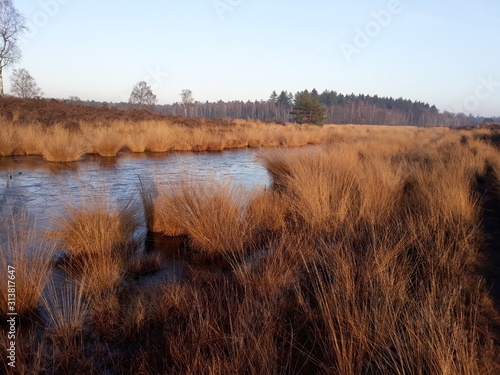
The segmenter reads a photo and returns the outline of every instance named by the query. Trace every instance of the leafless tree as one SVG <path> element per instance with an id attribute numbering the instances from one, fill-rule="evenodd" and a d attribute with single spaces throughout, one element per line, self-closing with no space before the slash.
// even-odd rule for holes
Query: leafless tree
<path id="1" fill-rule="evenodd" d="M 69 96 L 68 100 L 71 102 L 73 102 L 77 103 L 81 102 L 81 101 L 80 97 L 76 96 Z"/>
<path id="2" fill-rule="evenodd" d="M 185 89 L 180 92 L 181 100 L 184 110 L 184 115 L 187 116 L 190 114 L 190 109 L 193 105 L 194 100 L 192 95 L 192 91 L 188 89 Z"/>
<path id="3" fill-rule="evenodd" d="M 136 84 L 133 89 L 129 99 L 129 104 L 137 105 L 141 107 L 148 106 L 154 106 L 157 101 L 156 95 L 154 95 L 151 88 L 145 81 L 141 81 Z"/>
<path id="4" fill-rule="evenodd" d="M 13 5 L 12 0 L 0 0 L 0 97 L 3 97 L 4 93 L 3 88 L 3 68 L 13 64 L 20 60 L 21 56 L 20 50 L 17 44 L 17 40 L 21 32 L 23 32 L 26 28 L 25 23 L 25 19 L 17 10 Z"/>
<path id="5" fill-rule="evenodd" d="M 43 96 L 43 92 L 37 85 L 36 81 L 26 69 L 15 69 L 12 74 L 11 79 L 11 90 L 13 94 L 22 98 L 34 98 Z"/>

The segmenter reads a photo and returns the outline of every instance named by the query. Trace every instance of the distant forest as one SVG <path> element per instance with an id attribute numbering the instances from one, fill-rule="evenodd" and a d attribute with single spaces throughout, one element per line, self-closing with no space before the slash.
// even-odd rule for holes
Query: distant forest
<path id="1" fill-rule="evenodd" d="M 158 113 L 200 117 L 230 119 L 250 119 L 285 123 L 292 121 L 291 112 L 297 97 L 302 93 L 306 92 L 319 101 L 325 109 L 326 119 L 325 123 L 346 124 L 372 124 L 395 125 L 428 126 L 471 126 L 486 122 L 500 122 L 500 117 L 492 118 L 477 117 L 470 115 L 441 112 L 434 106 L 427 103 L 400 98 L 382 97 L 358 94 L 345 95 L 334 91 L 326 91 L 319 93 L 315 88 L 311 91 L 305 90 L 294 94 L 286 91 L 273 92 L 268 100 L 252 101 L 207 102 L 189 101 L 181 102 L 168 105 L 158 105 L 146 108 Z M 131 108 L 129 103 L 104 103 L 91 101 L 83 103 L 91 105 L 106 105 L 121 108 Z"/>

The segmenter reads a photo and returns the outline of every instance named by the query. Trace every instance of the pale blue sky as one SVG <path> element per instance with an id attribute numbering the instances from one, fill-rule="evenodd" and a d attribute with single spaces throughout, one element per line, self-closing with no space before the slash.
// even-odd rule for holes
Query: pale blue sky
<path id="1" fill-rule="evenodd" d="M 293 91 L 316 88 L 319 92 L 330 89 L 343 93 L 357 93 L 408 98 L 436 104 L 440 110 L 460 111 L 488 116 L 500 114 L 500 2 L 496 0 L 459 1 L 453 0 L 371 0 L 352 1 L 326 0 L 194 0 L 186 1 L 152 0 L 148 1 L 114 0 L 14 0 L 15 5 L 26 17 L 30 28 L 21 44 L 24 59 L 16 66 L 28 69 L 48 97 L 63 98 L 73 95 L 89 100 L 110 101 L 127 101 L 134 84 L 143 79 L 152 85 L 161 105 L 180 100 L 179 94 L 182 89 L 191 89 L 196 100 L 202 101 L 267 99 L 272 91 Z M 9 90 L 9 69 L 6 73 L 6 85 Z"/>

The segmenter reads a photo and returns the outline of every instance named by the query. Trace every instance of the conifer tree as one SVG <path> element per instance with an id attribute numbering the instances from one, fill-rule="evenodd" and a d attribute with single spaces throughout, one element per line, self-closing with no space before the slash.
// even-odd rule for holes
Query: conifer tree
<path id="1" fill-rule="evenodd" d="M 300 123 L 298 124 L 308 123 L 317 125 L 322 126 L 325 120 L 325 110 L 320 103 L 318 99 L 313 98 L 309 92 L 306 91 L 298 94 L 295 101 L 295 105 L 291 113 L 295 122 Z"/>

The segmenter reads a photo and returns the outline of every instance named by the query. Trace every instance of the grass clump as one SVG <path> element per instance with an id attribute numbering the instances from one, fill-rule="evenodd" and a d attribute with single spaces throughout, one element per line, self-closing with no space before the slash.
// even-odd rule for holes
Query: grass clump
<path id="1" fill-rule="evenodd" d="M 232 254 L 240 254 L 244 252 L 247 238 L 248 228 L 243 216 L 243 197 L 240 191 L 226 182 L 221 183 L 214 180 L 201 184 L 199 182 L 182 180 L 178 183 L 171 183 L 158 188 L 158 196 L 155 203 L 155 227 L 158 231 L 167 235 L 187 235 L 192 248 L 198 251 L 209 259 L 214 259 L 220 255 L 225 256 Z"/>
<path id="2" fill-rule="evenodd" d="M 45 135 L 42 151 L 42 155 L 47 161 L 54 162 L 71 162 L 76 161 L 82 157 L 87 152 L 88 147 L 84 140 L 84 137 L 79 133 L 67 129 L 57 125 L 50 129 L 49 129 Z"/>
<path id="3" fill-rule="evenodd" d="M 121 149 L 125 146 L 125 140 L 123 134 L 110 128 L 101 128 L 94 126 L 91 127 L 87 126 L 84 130 L 84 134 L 91 153 L 94 153 L 104 157 L 115 157 Z"/>
<path id="4" fill-rule="evenodd" d="M 18 315 L 27 315 L 37 310 L 43 290 L 48 281 L 52 266 L 51 261 L 56 248 L 53 242 L 39 239 L 39 234 L 34 228 L 33 220 L 25 214 L 17 214 L 3 220 L 1 224 L 3 231 L 8 234 L 4 242 L 0 242 L 0 270 L 4 276 L 0 280 L 0 313 L 6 317 L 9 306 L 13 306 Z M 9 275 L 14 275 L 15 294 L 15 306 L 9 303 L 8 293 L 9 285 Z M 9 273 L 13 266 L 15 273 Z"/>
<path id="5" fill-rule="evenodd" d="M 135 205 L 131 202 L 122 207 L 117 204 L 109 202 L 106 198 L 84 198 L 82 206 L 74 204 L 66 206 L 64 214 L 57 219 L 57 228 L 52 231 L 51 235 L 61 243 L 68 252 L 68 259 L 66 263 L 66 269 L 74 276 L 86 279 L 86 293 L 94 294 L 118 285 L 129 268 L 135 261 L 135 244 L 133 236 L 137 226 L 136 211 Z"/>
<path id="6" fill-rule="evenodd" d="M 4 120 L 0 119 L 0 156 L 10 156 L 14 151 L 18 145 L 19 141 L 18 135 L 13 125 Z"/>

